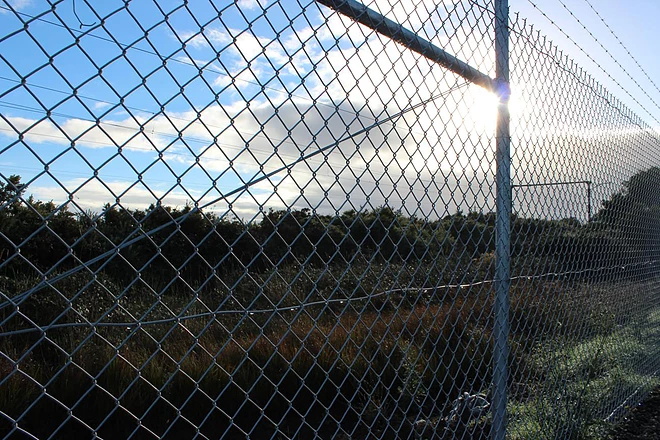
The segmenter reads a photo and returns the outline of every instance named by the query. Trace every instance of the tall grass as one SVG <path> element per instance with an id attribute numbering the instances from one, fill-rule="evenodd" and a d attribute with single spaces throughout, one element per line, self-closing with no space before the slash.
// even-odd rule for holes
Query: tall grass
<path id="1" fill-rule="evenodd" d="M 199 336 L 181 326 L 175 329 L 151 328 L 136 332 L 114 348 L 103 330 L 80 332 L 75 338 L 86 343 L 69 354 L 57 347 L 71 346 L 61 338 L 71 337 L 69 330 L 38 340 L 33 347 L 4 346 L 2 351 L 21 358 L 20 372 L 9 372 L 0 386 L 0 406 L 5 413 L 33 429 L 35 434 L 50 432 L 66 415 L 57 402 L 71 408 L 80 421 L 70 420 L 62 435 L 70 435 L 84 423 L 95 429 L 103 420 L 102 415 L 114 412 L 113 418 L 123 418 L 122 423 L 104 422 L 98 431 L 112 436 L 125 434 L 108 432 L 120 426 L 136 426 L 128 412 L 142 418 L 142 424 L 161 436 L 169 425 L 171 435 L 198 425 L 209 436 L 227 431 L 252 431 L 251 438 L 269 438 L 276 429 L 294 429 L 304 423 L 309 429 L 327 431 L 336 429 L 367 430 L 366 421 L 380 417 L 397 420 L 403 425 L 407 416 L 418 416 L 421 404 L 414 399 L 423 394 L 436 396 L 431 404 L 439 406 L 465 388 L 480 389 L 488 387 L 490 358 L 489 335 L 480 325 L 470 323 L 469 316 L 473 307 L 460 300 L 454 305 L 422 305 L 406 310 L 341 314 L 333 319 L 328 312 L 319 318 L 300 316 L 287 323 L 281 319 L 232 334 L 220 322 L 212 324 Z M 47 396 L 23 414 L 43 390 L 38 384 L 46 384 Z M 53 425 L 31 423 L 47 414 Z M 162 413 L 171 413 L 169 424 L 163 422 Z M 152 423 L 150 415 L 155 407 L 159 415 Z M 182 409 L 177 423 L 175 408 Z"/>
<path id="2" fill-rule="evenodd" d="M 296 268 L 285 268 L 274 274 L 255 274 L 248 283 L 233 286 L 234 296 L 221 289 L 198 292 L 196 298 L 183 291 L 151 292 L 137 284 L 123 289 L 102 278 L 72 277 L 32 296 L 19 307 L 19 313 L 5 313 L 2 332 L 57 322 L 80 323 L 87 319 L 119 322 L 160 318 L 247 305 L 280 307 L 315 298 L 342 297 L 346 301 L 272 313 L 213 315 L 172 323 L 143 326 L 52 328 L 48 331 L 7 335 L 0 340 L 0 410 L 5 415 L 0 424 L 0 433 L 23 438 L 9 420 L 18 420 L 18 427 L 39 438 L 88 437 L 92 431 L 104 438 L 191 438 L 198 434 L 211 438 L 369 438 L 413 438 L 413 423 L 420 418 L 434 420 L 439 427 L 451 401 L 464 391 L 489 393 L 492 352 L 492 293 L 490 286 L 432 289 L 423 267 L 390 266 L 388 275 L 373 265 L 352 268 L 353 276 L 344 267 L 309 270 L 302 280 Z M 598 353 L 611 364 L 591 372 L 584 370 L 590 363 L 591 347 L 608 345 L 623 325 L 627 330 L 639 308 L 613 294 L 613 289 L 633 290 L 636 285 L 591 287 L 580 282 L 527 280 L 513 284 L 511 302 L 512 388 L 520 385 L 521 395 L 513 394 L 514 438 L 534 438 L 535 432 L 547 432 L 551 424 L 585 416 L 558 412 L 554 422 L 549 421 L 549 401 L 530 398 L 544 392 L 543 383 L 561 388 L 561 380 L 576 378 L 569 390 L 592 385 L 605 374 L 617 385 L 623 377 L 613 373 L 622 352 L 609 348 Z M 419 290 L 393 292 L 370 299 L 351 302 L 350 297 L 381 291 L 393 285 L 416 286 Z M 624 343 L 628 358 L 652 347 Z M 484 420 L 475 435 L 487 434 L 488 422 Z M 250 283 L 262 287 L 250 292 Z M 35 281 L 26 280 L 19 291 Z"/>
<path id="3" fill-rule="evenodd" d="M 660 333 L 660 313 L 652 297 L 646 296 L 646 303 L 637 302 L 639 289 L 651 286 L 647 283 L 630 283 L 623 286 L 612 286 L 615 293 L 606 296 L 598 295 L 591 307 L 584 309 L 585 320 L 567 323 L 569 328 L 552 338 L 531 346 L 527 354 L 525 392 L 511 397 L 509 408 L 511 419 L 509 434 L 513 440 L 565 439 L 570 440 L 601 440 L 607 437 L 612 424 L 635 403 L 637 398 L 660 384 L 657 373 L 660 368 L 660 349 L 657 344 Z M 580 339 L 572 334 L 579 329 Z M 615 294 L 621 295 L 618 300 L 612 300 Z"/>

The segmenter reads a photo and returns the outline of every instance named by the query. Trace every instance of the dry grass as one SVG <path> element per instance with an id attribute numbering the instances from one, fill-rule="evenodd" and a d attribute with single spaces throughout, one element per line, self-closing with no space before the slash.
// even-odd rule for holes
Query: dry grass
<path id="1" fill-rule="evenodd" d="M 430 414 L 440 415 L 461 391 L 488 392 L 491 366 L 492 291 L 483 286 L 473 289 L 437 291 L 434 297 L 403 297 L 390 301 L 346 303 L 341 308 L 321 306 L 278 314 L 217 318 L 201 318 L 172 326 L 163 324 L 138 328 L 69 328 L 3 338 L 0 348 L 0 410 L 34 436 L 58 438 L 87 437 L 91 429 L 104 438 L 124 438 L 134 433 L 135 438 L 192 438 L 198 430 L 207 437 L 280 438 L 336 437 L 365 438 L 370 431 L 384 438 L 405 438 L 410 436 L 414 419 Z M 512 285 L 511 309 L 512 381 L 544 380 L 529 354 L 545 340 L 561 337 L 584 338 L 607 329 L 594 303 L 612 306 L 613 294 L 606 289 L 594 289 L 577 283 L 526 281 Z M 0 423 L 0 433 L 12 428 L 6 421 Z M 593 313 L 583 316 L 587 305 Z M 389 430 L 380 432 L 378 427 L 387 425 Z"/>
<path id="2" fill-rule="evenodd" d="M 464 388 L 481 389 L 487 386 L 490 357 L 489 335 L 482 326 L 489 314 L 480 303 L 482 319 L 475 319 L 477 300 L 459 298 L 450 305 L 418 305 L 409 309 L 391 310 L 344 311 L 338 315 L 328 309 L 317 316 L 275 317 L 266 323 L 246 322 L 230 328 L 221 321 L 213 323 L 200 333 L 195 332 L 204 325 L 195 322 L 170 328 L 163 326 L 132 331 L 120 330 L 56 330 L 45 338 L 28 341 L 24 336 L 22 347 L 17 345 L 18 337 L 5 341 L 2 352 L 15 361 L 19 359 L 20 372 L 10 369 L 6 358 L 0 390 L 2 411 L 39 433 L 45 434 L 59 423 L 57 414 L 64 415 L 59 403 L 71 408 L 80 421 L 70 420 L 63 434 L 70 435 L 85 424 L 104 432 L 118 429 L 113 417 L 136 427 L 128 412 L 142 418 L 143 424 L 160 435 L 166 433 L 149 424 L 155 407 L 175 415 L 175 407 L 183 408 L 175 432 L 197 423 L 210 435 L 229 429 L 246 430 L 257 424 L 261 435 L 266 437 L 275 427 L 298 426 L 302 420 L 312 429 L 331 430 L 384 411 L 402 420 L 420 410 L 411 403 L 415 395 L 432 392 L 444 402 Z M 48 411 L 52 424 L 31 424 L 32 420 Z M 28 407 L 42 392 L 41 384 L 46 386 L 48 396 L 40 399 L 37 405 Z M 116 414 L 104 422 L 103 415 Z"/>

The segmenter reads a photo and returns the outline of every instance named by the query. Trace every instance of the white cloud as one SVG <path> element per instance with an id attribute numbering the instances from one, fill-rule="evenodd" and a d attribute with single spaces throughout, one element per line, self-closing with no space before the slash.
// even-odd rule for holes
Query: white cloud
<path id="1" fill-rule="evenodd" d="M 459 83 L 458 77 L 342 16 L 333 13 L 327 21 L 298 29 L 286 27 L 278 40 L 257 34 L 257 26 L 247 31 L 209 26 L 202 33 L 176 31 L 193 51 L 178 60 L 200 68 L 215 60 L 210 66 L 228 75 L 217 75 L 215 86 L 228 88 L 212 105 L 201 104 L 202 110 L 167 112 L 151 119 L 114 116 L 99 123 L 74 118 L 42 121 L 7 115 L 0 122 L 0 133 L 16 138 L 22 134 L 26 143 L 47 143 L 66 147 L 75 139 L 76 145 L 88 148 L 117 148 L 154 154 L 156 149 L 164 152 L 158 163 L 173 169 L 160 179 L 175 181 L 185 169 L 193 192 L 186 194 L 182 189 L 169 193 L 163 202 L 181 206 L 191 197 L 203 205 L 253 179 L 283 169 L 276 175 L 235 194 L 235 200 L 219 200 L 212 209 L 223 210 L 232 202 L 232 212 L 247 217 L 265 205 L 276 207 L 311 206 L 328 211 L 383 205 L 402 206 L 416 199 L 420 209 L 441 214 L 455 204 L 448 181 L 454 179 L 454 188 L 465 186 L 471 176 L 492 173 L 492 147 L 488 126 L 474 127 L 483 122 L 471 112 L 470 90 L 461 89 L 386 123 L 375 124 Z M 135 181 L 134 176 L 109 181 L 110 191 L 93 180 L 75 193 L 85 206 L 98 205 L 121 194 L 122 205 L 143 208 L 167 192 L 156 180 L 143 182 L 158 190 L 155 197 L 141 184 L 123 193 Z M 66 197 L 65 191 L 38 188 L 46 199 Z M 481 189 L 465 203 L 486 203 Z M 415 12 L 408 20 L 414 20 L 416 12 L 409 9 L 391 11 L 396 16 Z M 368 133 L 336 143 L 370 126 Z M 68 191 L 76 189 L 76 180 L 66 183 Z M 236 96 L 257 97 L 248 104 Z M 319 153 L 301 162 L 301 156 Z M 255 1 L 240 6 L 257 7 Z M 203 188 L 218 188 L 207 193 Z"/>
<path id="2" fill-rule="evenodd" d="M 73 118 L 58 121 L 57 125 L 48 119 L 37 120 L 20 117 L 5 116 L 0 122 L 0 133 L 6 136 L 17 138 L 21 135 L 24 141 L 38 143 L 53 143 L 61 145 L 69 145 L 73 142 L 91 148 L 120 147 L 137 151 L 152 151 L 156 148 L 161 149 L 167 145 L 167 141 L 159 136 L 148 135 L 146 128 L 140 131 L 139 121 L 132 118 L 124 120 L 105 120 L 98 124 L 93 121 Z"/>
<path id="3" fill-rule="evenodd" d="M 196 49 L 220 49 L 232 41 L 231 37 L 227 32 L 217 28 L 209 28 L 202 31 L 193 32 L 195 31 L 183 31 L 175 30 L 177 37 L 184 42 L 187 46 L 191 46 Z"/>
<path id="4" fill-rule="evenodd" d="M 318 32 L 317 37 L 306 41 L 315 31 L 310 27 L 298 29 L 291 28 L 283 30 L 278 38 L 271 38 L 258 35 L 251 29 L 209 27 L 199 31 L 176 31 L 177 35 L 190 46 L 205 56 L 217 57 L 223 66 L 216 70 L 227 71 L 227 78 L 217 77 L 218 85 L 225 86 L 233 77 L 236 82 L 247 82 L 259 84 L 269 82 L 274 75 L 289 75 L 298 77 L 308 71 L 311 65 L 323 57 L 323 52 L 320 48 L 319 41 L 333 37 L 327 30 Z M 199 65 L 193 61 L 192 64 Z"/>
<path id="5" fill-rule="evenodd" d="M 5 0 L 6 3 L 16 11 L 20 11 L 25 9 L 32 5 L 33 1 L 31 0 Z M 0 9 L 0 13 L 8 13 L 11 12 L 4 9 Z"/>
<path id="6" fill-rule="evenodd" d="M 437 121 L 438 109 L 411 112 L 379 125 L 374 122 L 386 116 L 378 100 L 372 100 L 373 105 L 357 105 L 353 99 L 336 104 L 317 104 L 301 98 L 276 104 L 237 101 L 230 105 L 211 105 L 198 114 L 193 111 L 160 115 L 147 122 L 130 120 L 104 121 L 98 126 L 88 121 L 72 119 L 62 121 L 59 129 L 47 120 L 29 128 L 35 121 L 22 118 L 6 117 L 23 134 L 26 142 L 47 142 L 63 145 L 71 144 L 64 134 L 76 139 L 76 145 L 94 148 L 124 146 L 129 150 L 154 152 L 153 145 L 161 149 L 169 145 L 160 161 L 175 170 L 197 170 L 200 177 L 182 183 L 187 190 L 189 186 L 195 190 L 189 195 L 179 190 L 166 196 L 164 203 L 182 206 L 189 200 L 204 204 L 249 182 L 279 170 L 277 174 L 235 194 L 234 199 L 221 200 L 211 208 L 217 211 L 231 201 L 233 213 L 244 217 L 265 207 L 313 206 L 323 211 L 330 211 L 379 206 L 385 203 L 403 206 L 407 194 L 426 201 L 418 203 L 428 212 L 432 209 L 440 210 L 426 194 L 430 183 L 440 175 L 467 176 L 491 171 L 490 139 L 467 133 L 459 134 L 458 124 L 449 130 Z M 128 175 L 125 181 L 111 180 L 112 193 L 93 180 L 75 195 L 83 206 L 99 208 L 105 201 L 113 200 L 134 181 Z M 157 200 L 141 184 L 120 196 L 122 205 L 144 208 Z M 56 189 L 53 194 L 40 187 L 40 196 L 56 200 L 66 198 L 66 191 Z M 160 189 L 160 183 L 145 177 L 144 184 Z M 219 179 L 215 184 L 218 190 L 205 193 L 212 183 L 209 179 Z M 175 176 L 169 173 L 160 178 L 174 182 Z M 348 136 L 370 127 L 369 131 L 353 137 Z M 74 191 L 76 182 L 72 182 L 67 191 Z M 391 114 L 405 103 L 397 103 Z M 471 145 L 472 151 L 466 151 L 464 145 Z M 156 196 L 161 198 L 165 190 L 161 190 Z M 469 156 L 479 150 L 478 156 Z M 446 114 L 447 122 L 453 117 Z M 311 158 L 299 160 L 311 154 Z"/>
<path id="7" fill-rule="evenodd" d="M 133 209 L 144 209 L 161 198 L 163 204 L 171 206 L 184 206 L 189 201 L 189 197 L 181 190 L 171 191 L 151 185 L 148 190 L 141 184 L 135 185 L 135 180 L 104 180 L 103 183 L 96 179 L 89 181 L 79 178 L 64 181 L 66 191 L 59 186 L 47 186 L 31 185 L 28 190 L 36 198 L 42 200 L 52 200 L 59 202 L 69 199 L 69 193 L 73 193 L 73 201 L 81 208 L 98 212 L 105 203 L 114 203 L 117 197 L 121 207 Z"/>
<path id="8" fill-rule="evenodd" d="M 238 0 L 237 5 L 242 9 L 252 10 L 260 8 L 262 8 L 267 5 L 267 0 Z"/>

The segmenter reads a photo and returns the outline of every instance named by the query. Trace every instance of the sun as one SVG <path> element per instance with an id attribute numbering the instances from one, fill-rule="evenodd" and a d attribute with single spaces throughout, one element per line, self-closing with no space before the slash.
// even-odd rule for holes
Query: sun
<path id="1" fill-rule="evenodd" d="M 497 110 L 499 101 L 497 96 L 493 93 L 481 88 L 474 88 L 470 95 L 466 97 L 469 107 L 469 112 L 468 116 L 469 120 L 474 129 L 488 131 L 495 129 L 497 114 Z"/>
<path id="2" fill-rule="evenodd" d="M 495 131 L 499 99 L 496 94 L 487 90 L 480 88 L 473 88 L 466 96 L 465 100 L 468 107 L 468 111 L 467 115 L 464 119 L 466 123 L 474 129 L 478 130 L 482 130 L 487 133 Z M 520 115 L 524 107 L 515 87 L 512 84 L 512 92 L 509 101 L 509 110 L 511 117 L 516 117 Z"/>

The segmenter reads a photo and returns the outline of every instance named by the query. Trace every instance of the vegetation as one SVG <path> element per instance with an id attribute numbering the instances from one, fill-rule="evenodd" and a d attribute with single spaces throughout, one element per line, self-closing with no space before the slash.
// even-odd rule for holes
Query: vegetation
<path id="1" fill-rule="evenodd" d="M 428 418 L 440 429 L 451 402 L 463 391 L 489 393 L 491 364 L 492 290 L 495 214 L 460 212 L 435 220 L 410 217 L 386 207 L 326 215 L 307 209 L 266 212 L 251 224 L 186 207 L 152 206 L 142 211 L 108 205 L 99 213 L 82 213 L 26 196 L 19 176 L 13 176 L 0 187 L 0 410 L 0 431 L 21 439 L 20 428 L 40 437 L 65 438 L 97 432 L 103 438 L 191 438 L 196 435 L 261 438 L 366 438 L 370 433 L 381 438 L 413 437 L 415 419 Z M 659 198 L 660 170 L 654 167 L 631 178 L 591 221 L 513 218 L 513 278 L 511 304 L 513 438 L 542 438 L 542 432 L 572 433 L 567 438 L 587 438 L 595 429 L 588 416 L 607 417 L 591 409 L 631 391 L 631 377 L 641 381 L 651 373 L 629 369 L 629 365 L 649 365 L 641 357 L 650 349 L 644 341 L 658 328 L 648 304 L 660 248 Z M 488 418 L 481 418 L 470 427 L 475 438 L 490 428 Z M 559 399 L 548 397 L 548 389 L 566 389 Z"/>
<path id="2" fill-rule="evenodd" d="M 509 434 L 513 440 L 548 439 L 602 440 L 606 438 L 612 426 L 606 421 L 615 421 L 635 403 L 635 396 L 660 385 L 660 379 L 656 376 L 658 348 L 657 344 L 660 328 L 660 310 L 646 315 L 632 316 L 625 325 L 615 324 L 613 319 L 599 316 L 600 325 L 606 325 L 593 337 L 579 339 L 562 337 L 539 344 L 530 354 L 531 370 L 544 380 L 529 383 L 534 392 L 525 398 L 515 399 L 510 403 L 511 424 Z"/>

